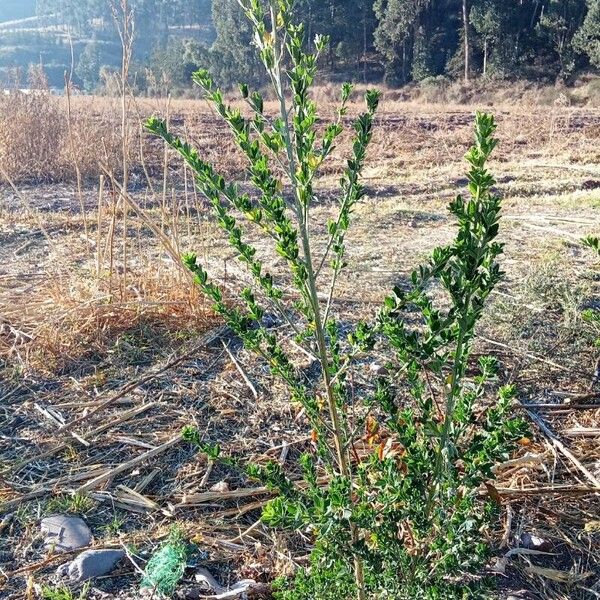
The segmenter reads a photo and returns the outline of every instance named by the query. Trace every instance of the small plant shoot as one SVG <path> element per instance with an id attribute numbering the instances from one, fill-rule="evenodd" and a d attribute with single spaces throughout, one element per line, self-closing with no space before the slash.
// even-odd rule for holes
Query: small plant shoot
<path id="1" fill-rule="evenodd" d="M 339 180 L 337 216 L 326 223 L 317 223 L 312 214 L 321 170 L 348 124 L 346 108 L 353 86 L 343 84 L 336 119 L 323 126 L 310 92 L 328 39 L 307 40 L 303 26 L 293 22 L 291 0 L 239 0 L 254 29 L 254 42 L 276 98 L 277 114 L 268 113 L 263 95 L 242 84 L 239 89 L 251 117 L 229 104 L 206 70 L 193 75 L 208 101 L 228 125 L 235 142 L 247 159 L 247 175 L 255 190 L 252 194 L 226 179 L 189 144 L 172 134 L 165 123 L 152 117 L 146 127 L 179 153 L 191 168 L 199 191 L 209 200 L 217 222 L 253 283 L 232 300 L 193 252 L 182 259 L 223 320 L 289 389 L 290 401 L 302 406 L 312 437 L 296 468 L 285 471 L 279 463 L 243 465 L 248 474 L 279 493 L 264 508 L 262 520 L 270 526 L 308 533 L 312 546 L 309 566 L 275 584 L 280 600 L 449 599 L 487 597 L 493 580 L 484 574 L 492 547 L 491 532 L 498 519 L 499 506 L 492 482 L 494 465 L 507 458 L 527 432 L 524 422 L 510 416 L 516 389 L 497 385 L 498 363 L 493 357 L 472 358 L 473 337 L 487 299 L 502 276 L 497 260 L 503 249 L 497 239 L 501 206 L 487 162 L 496 145 L 496 124 L 492 115 L 476 114 L 473 146 L 467 153 L 468 191 L 451 202 L 449 210 L 457 225 L 454 242 L 435 249 L 426 263 L 415 269 L 406 285 L 394 287 L 371 322 L 342 323 L 334 298 L 337 283 L 348 268 L 346 239 L 355 208 L 366 193 L 361 181 L 381 94 L 376 89 L 366 92 L 364 112 L 352 122 L 352 149 Z M 276 314 L 308 355 L 319 364 L 319 381 L 308 380 L 294 362 L 282 328 L 273 329 L 266 315 Z M 271 244 L 287 274 L 275 276 L 268 271 L 246 231 L 257 228 Z M 220 448 L 203 443 L 198 432 L 188 427 L 185 437 L 210 454 L 211 460 L 226 460 Z M 357 385 L 353 372 L 383 360 L 386 365 L 374 371 L 368 385 Z M 314 245 L 315 229 L 327 232 L 326 245 Z"/>
<path id="2" fill-rule="evenodd" d="M 595 340 L 595 346 L 600 348 L 600 310 L 592 308 L 588 308 L 583 311 L 582 315 L 585 320 L 590 323 L 597 336 Z M 600 258 L 600 238 L 593 236 L 588 236 L 582 239 L 583 245 L 592 251 L 596 257 Z M 600 358 L 597 359 L 593 379 L 593 385 L 596 384 L 600 381 Z"/>

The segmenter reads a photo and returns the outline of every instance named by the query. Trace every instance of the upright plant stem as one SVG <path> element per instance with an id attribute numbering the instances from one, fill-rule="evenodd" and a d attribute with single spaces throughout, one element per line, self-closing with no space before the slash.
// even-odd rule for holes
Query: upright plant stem
<path id="1" fill-rule="evenodd" d="M 468 333 L 467 317 L 471 308 L 473 293 L 470 288 L 465 297 L 463 303 L 463 316 L 459 323 L 459 330 L 452 368 L 450 387 L 447 397 L 445 414 L 434 470 L 434 474 L 427 505 L 427 514 L 429 515 L 433 505 L 433 501 L 437 492 L 437 488 L 444 473 L 446 471 L 450 432 L 456 404 L 456 397 L 460 390 L 460 381 L 464 372 L 461 372 L 461 367 L 465 362 L 464 356 L 468 349 L 467 337 Z M 476 266 L 480 263 L 482 249 L 480 247 L 476 252 L 475 261 Z M 475 199 L 479 204 L 481 201 L 481 188 L 478 187 L 475 193 Z"/>
<path id="2" fill-rule="evenodd" d="M 280 115 L 284 124 L 286 151 L 289 163 L 289 169 L 295 200 L 307 277 L 308 297 L 310 301 L 314 316 L 318 355 L 321 363 L 323 382 L 325 387 L 328 410 L 332 424 L 335 450 L 341 476 L 351 482 L 352 476 L 346 439 L 339 410 L 336 401 L 329 371 L 329 361 L 324 326 L 322 319 L 310 244 L 308 225 L 308 206 L 302 206 L 296 176 L 296 163 L 292 143 L 292 138 L 283 86 L 283 78 L 279 60 L 274 60 L 274 78 L 280 106 Z M 354 571 L 358 600 L 366 600 L 366 596 L 363 565 L 361 559 L 354 555 Z M 271 17 L 273 25 L 274 52 L 278 52 L 276 19 L 274 10 L 271 5 Z M 349 522 L 350 532 L 353 547 L 358 543 L 358 531 L 355 523 Z"/>
<path id="3" fill-rule="evenodd" d="M 129 9 L 129 0 L 120 0 L 118 7 L 115 0 L 111 0 L 111 6 L 116 27 L 121 41 L 122 55 L 120 81 L 121 127 L 122 189 L 127 192 L 129 180 L 129 162 L 128 157 L 129 135 L 128 117 L 129 99 L 127 89 L 127 83 L 132 54 L 133 34 L 133 16 Z M 124 277 L 126 277 L 128 256 L 127 251 L 128 205 L 121 193 L 117 206 L 122 210 L 122 256 Z M 122 301 L 124 294 L 124 282 L 120 277 L 119 282 Z"/>
<path id="4" fill-rule="evenodd" d="M 128 113 L 127 90 L 127 82 L 131 52 L 131 44 L 130 17 L 128 5 L 128 0 L 122 0 L 123 23 L 123 27 L 121 39 L 122 43 L 121 87 L 121 130 L 123 181 L 123 188 L 126 192 L 128 185 L 128 126 L 127 119 Z"/>
<path id="5" fill-rule="evenodd" d="M 445 470 L 448 450 L 450 430 L 453 418 L 456 401 L 456 395 L 459 390 L 460 375 L 459 370 L 463 360 L 463 356 L 465 348 L 464 344 L 466 331 L 463 319 L 460 325 L 460 330 L 458 336 L 451 375 L 452 379 L 450 387 L 447 396 L 443 427 L 440 437 L 439 444 L 435 460 L 433 479 L 429 488 L 429 493 L 426 512 L 429 517 L 433 507 L 433 503 L 435 498 Z M 470 294 L 467 298 L 467 307 L 470 303 Z"/>
<path id="6" fill-rule="evenodd" d="M 67 121 L 70 153 L 76 175 L 77 190 L 84 227 L 85 241 L 89 241 L 89 232 L 86 209 L 82 189 L 82 179 L 76 152 L 73 131 L 71 96 L 71 87 L 72 83 L 71 78 L 65 71 L 65 89 L 67 105 Z M 89 242 L 85 247 L 89 256 Z"/>

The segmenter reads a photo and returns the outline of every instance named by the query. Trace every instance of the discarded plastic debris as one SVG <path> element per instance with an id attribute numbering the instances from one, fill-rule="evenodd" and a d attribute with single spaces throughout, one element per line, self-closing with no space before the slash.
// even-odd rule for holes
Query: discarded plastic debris
<path id="1" fill-rule="evenodd" d="M 165 596 L 169 597 L 175 592 L 177 585 L 182 578 L 190 555 L 190 546 L 183 538 L 180 532 L 176 531 L 171 533 L 168 541 L 152 555 L 145 568 L 145 574 L 141 584 L 141 589 L 148 588 L 156 591 Z"/>
<path id="2" fill-rule="evenodd" d="M 257 585 L 255 580 L 249 579 L 245 579 L 238 582 L 229 588 L 222 587 L 206 568 L 198 568 L 195 577 L 196 581 L 213 594 L 205 597 L 217 600 L 229 600 L 238 598 L 250 590 Z"/>

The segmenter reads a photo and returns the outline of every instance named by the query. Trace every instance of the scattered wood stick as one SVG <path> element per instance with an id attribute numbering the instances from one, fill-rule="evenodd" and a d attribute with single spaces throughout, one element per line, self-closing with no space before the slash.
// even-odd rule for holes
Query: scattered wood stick
<path id="1" fill-rule="evenodd" d="M 224 492 L 209 491 L 192 494 L 186 494 L 182 497 L 180 503 L 175 506 L 190 506 L 219 501 L 237 499 L 274 493 L 266 487 L 256 487 L 254 488 L 241 488 Z"/>
<path id="2" fill-rule="evenodd" d="M 75 419 L 58 430 L 60 432 L 67 431 L 87 420 L 100 411 L 106 408 L 139 386 L 152 380 L 179 364 L 193 354 L 196 353 L 212 341 L 211 336 L 213 332 L 209 332 L 200 339 L 199 343 L 195 344 L 191 349 L 176 357 L 160 368 L 139 378 L 134 381 L 127 384 L 114 394 L 86 414 Z M 216 329 L 222 331 L 222 326 Z"/>
<path id="3" fill-rule="evenodd" d="M 180 434 L 161 445 L 133 459 L 121 464 L 105 473 L 93 479 L 76 490 L 76 493 L 85 493 L 98 487 L 99 485 L 121 473 L 130 469 L 164 452 L 182 441 L 183 437 L 181 433 Z"/>
<path id="4" fill-rule="evenodd" d="M 225 492 L 211 491 L 189 494 L 184 494 L 176 507 L 199 505 L 212 502 L 230 500 L 268 494 L 272 495 L 277 493 L 266 487 L 265 486 L 250 488 L 240 488 L 233 490 L 229 490 Z M 326 485 L 330 479 L 326 476 L 317 479 L 318 485 Z M 301 488 L 307 485 L 305 481 L 299 480 L 293 482 Z"/>
<path id="5" fill-rule="evenodd" d="M 251 511 L 263 508 L 267 504 L 270 499 L 265 499 L 257 501 L 246 504 L 243 506 L 230 509 L 222 510 L 212 514 L 213 518 L 239 517 Z"/>
<path id="6" fill-rule="evenodd" d="M 211 474 L 214 467 L 214 460 L 213 460 L 209 458 L 207 463 L 207 467 L 205 472 L 199 484 L 199 488 L 204 488 L 207 484 Z"/>
<path id="7" fill-rule="evenodd" d="M 279 462 L 283 465 L 285 462 L 289 453 L 290 445 L 288 442 L 284 442 L 283 446 L 280 453 Z"/>
<path id="8" fill-rule="evenodd" d="M 536 496 L 541 496 L 554 494 L 565 495 L 584 495 L 598 493 L 598 489 L 594 486 L 590 486 L 578 484 L 576 485 L 560 485 L 544 486 L 525 488 L 510 488 L 496 487 L 496 491 L 503 497 Z"/>
<path id="9" fill-rule="evenodd" d="M 577 427 L 563 430 L 562 434 L 568 437 L 600 437 L 600 427 Z"/>
<path id="10" fill-rule="evenodd" d="M 235 537 L 228 540 L 226 540 L 232 543 L 239 541 L 243 541 L 243 538 L 256 529 L 262 524 L 262 520 L 260 519 L 259 519 L 244 531 L 240 533 L 236 536 Z"/>
<path id="11" fill-rule="evenodd" d="M 33 407 L 49 421 L 59 428 L 64 425 L 64 420 L 62 421 L 54 415 L 50 409 L 44 407 L 37 403 L 35 403 Z M 89 448 L 90 443 L 74 432 L 70 432 L 71 437 L 72 437 L 84 446 Z"/>
<path id="12" fill-rule="evenodd" d="M 476 336 L 481 340 L 491 345 L 503 348 L 508 350 L 512 353 L 517 354 L 536 361 L 541 362 L 560 370 L 571 373 L 578 370 L 571 367 L 566 367 L 550 360 L 513 347 L 507 344 L 481 336 Z"/>
<path id="13" fill-rule="evenodd" d="M 496 465 L 492 468 L 492 472 L 496 473 L 503 470 L 517 466 L 540 464 L 543 462 L 543 454 L 534 454 L 529 452 L 522 456 L 518 457 L 514 459 L 508 460 L 502 463 Z"/>
<path id="14" fill-rule="evenodd" d="M 133 557 L 130 551 L 130 550 L 126 544 L 122 542 L 121 546 L 124 551 L 127 558 L 131 563 L 136 571 L 143 577 L 145 574 L 144 570 L 141 568 Z"/>
<path id="15" fill-rule="evenodd" d="M 526 407 L 538 410 L 543 410 L 558 411 L 562 410 L 563 411 L 569 412 L 574 409 L 579 410 L 595 410 L 600 409 L 600 404 L 569 404 L 563 403 L 559 404 L 545 403 L 532 403 L 526 405 Z"/>
<path id="16" fill-rule="evenodd" d="M 254 385 L 249 378 L 240 364 L 231 352 L 226 344 L 222 340 L 222 345 L 246 384 L 252 393 L 255 399 L 259 398 L 258 397 L 258 393 Z"/>
<path id="17" fill-rule="evenodd" d="M 111 436 L 110 439 L 125 445 L 128 446 L 132 446 L 150 450 L 155 448 L 157 446 L 145 442 L 124 436 Z"/>
<path id="18" fill-rule="evenodd" d="M 156 406 L 156 402 L 152 402 L 138 406 L 124 413 L 116 419 L 102 425 L 88 433 L 86 437 L 91 439 L 103 432 L 112 428 Z M 24 466 L 33 462 L 47 458 L 68 447 L 67 442 L 62 442 L 53 448 L 40 454 L 34 456 L 23 460 L 12 465 L 5 473 L 17 471 Z"/>
<path id="19" fill-rule="evenodd" d="M 157 503 L 138 492 L 124 485 L 117 485 L 117 491 L 115 494 L 115 498 L 120 501 L 137 506 L 142 507 L 148 510 L 157 510 L 161 507 Z"/>
<path id="20" fill-rule="evenodd" d="M 584 475 L 587 480 L 593 484 L 596 488 L 600 490 L 600 482 L 572 453 L 549 428 L 537 414 L 529 410 L 526 411 L 530 417 L 536 424 L 542 432 L 549 440 L 556 449 L 560 452 Z"/>
<path id="21" fill-rule="evenodd" d="M 162 472 L 162 469 L 157 467 L 150 473 L 144 477 L 135 485 L 134 490 L 135 492 L 140 493 L 154 480 L 154 478 Z"/>
<path id="22" fill-rule="evenodd" d="M 107 467 L 100 465 L 93 465 L 87 472 L 64 476 L 45 481 L 42 485 L 39 485 L 21 497 L 3 504 L 2 504 L 1 508 L 5 507 L 11 502 L 15 502 L 24 501 L 38 497 L 47 493 L 50 494 L 60 485 L 66 485 L 83 480 L 87 479 L 91 476 L 96 476 L 109 471 Z"/>
<path id="23" fill-rule="evenodd" d="M 89 479 L 90 476 L 97 476 L 109 471 L 110 469 L 104 465 L 94 465 L 92 468 L 84 473 L 78 473 L 71 475 L 60 477 L 44 483 L 44 487 L 48 487 L 52 486 L 53 489 L 60 485 L 67 485 L 84 480 Z"/>

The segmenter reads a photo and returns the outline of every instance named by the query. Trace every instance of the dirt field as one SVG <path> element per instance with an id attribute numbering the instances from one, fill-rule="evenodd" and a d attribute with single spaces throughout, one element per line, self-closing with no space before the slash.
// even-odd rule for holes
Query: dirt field
<path id="1" fill-rule="evenodd" d="M 80 194 L 73 183 L 24 183 L 0 188 L 0 451 L 2 459 L 0 545 L 0 598 L 41 598 L 40 585 L 58 585 L 55 569 L 66 557 L 44 553 L 39 523 L 44 515 L 68 512 L 81 514 L 92 530 L 95 547 L 126 547 L 130 557 L 112 575 L 94 580 L 87 598 L 139 598 L 137 570 L 177 523 L 208 555 L 201 563 L 225 586 L 247 577 L 263 583 L 301 563 L 307 551 L 303 543 L 256 523 L 267 495 L 246 490 L 255 484 L 195 453 L 179 436 L 183 426 L 194 423 L 207 441 L 218 442 L 227 452 L 259 461 L 279 457 L 289 466 L 308 442 L 305 424 L 281 387 L 273 386 L 263 365 L 247 353 L 210 313 L 170 255 L 197 249 L 212 274 L 224 276 L 231 291 L 243 287 L 243 276 L 223 237 L 212 223 L 206 203 L 193 192 L 191 180 L 174 157 L 163 158 L 161 146 L 146 139 L 148 162 L 133 161 L 130 190 L 137 207 L 122 210 L 107 174 L 100 194 L 98 179 L 84 180 Z M 503 502 L 503 525 L 494 541 L 498 557 L 516 546 L 523 533 L 535 534 L 547 542 L 548 555 L 512 555 L 505 577 L 498 576 L 499 597 L 584 599 L 600 597 L 600 395 L 591 386 L 597 355 L 592 327 L 580 317 L 584 307 L 600 307 L 600 268 L 578 241 L 586 234 L 600 234 L 600 110 L 495 106 L 500 144 L 491 165 L 504 201 L 502 228 L 504 280 L 494 294 L 477 339 L 477 352 L 495 354 L 502 363 L 502 380 L 516 383 L 535 432 L 533 443 L 499 473 L 498 489 Z M 445 205 L 466 183 L 463 155 L 470 144 L 474 107 L 384 103 L 364 176 L 368 194 L 356 211 L 348 239 L 349 265 L 336 296 L 336 311 L 350 322 L 373 315 L 391 286 L 403 280 L 435 246 L 450 240 L 454 230 Z M 226 140 L 226 130 L 200 102 L 173 102 L 169 114 L 176 129 L 187 133 L 224 173 L 244 181 L 243 162 Z M 335 211 L 335 187 L 346 141 L 320 180 L 321 198 L 313 213 L 314 223 L 324 223 Z M 247 230 L 275 274 L 281 265 L 251 229 Z M 198 598 L 192 568 L 181 586 L 182 597 Z M 315 226 L 314 242 L 324 244 L 326 231 Z M 310 369 L 308 357 L 297 353 L 300 366 Z"/>

